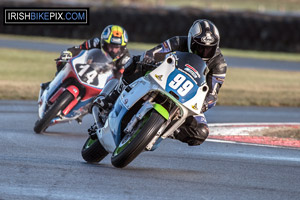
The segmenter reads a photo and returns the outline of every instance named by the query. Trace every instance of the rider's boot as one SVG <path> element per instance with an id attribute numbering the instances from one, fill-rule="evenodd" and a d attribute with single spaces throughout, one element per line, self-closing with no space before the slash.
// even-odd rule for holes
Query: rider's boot
<path id="1" fill-rule="evenodd" d="M 102 112 L 108 113 L 119 96 L 125 86 L 127 85 L 125 81 L 121 78 L 119 81 L 116 79 L 111 80 L 104 88 L 97 98 L 94 100 L 94 104 L 95 104 L 99 107 Z"/>
<path id="2" fill-rule="evenodd" d="M 103 126 L 105 122 L 110 109 L 111 109 L 112 105 L 109 101 L 106 100 L 110 94 L 111 94 L 118 84 L 119 80 L 117 79 L 112 79 L 108 82 L 107 82 L 101 93 L 96 97 L 88 111 L 94 115 L 93 111 L 92 111 L 94 106 L 97 106 L 99 109 L 100 113 L 98 113 L 98 117 L 94 116 L 96 120 L 96 124 L 92 125 L 90 129 L 88 129 L 89 134 L 92 139 L 96 139 L 97 137 L 97 131 Z M 97 121 L 98 119 L 99 121 L 98 123 Z"/>
<path id="3" fill-rule="evenodd" d="M 94 104 L 97 104 L 100 109 L 100 110 L 105 111 L 108 113 L 117 99 L 124 88 L 136 79 L 135 75 L 136 67 L 136 63 L 140 58 L 140 56 L 135 56 L 127 62 L 124 66 L 125 70 L 122 77 L 119 81 L 117 85 L 116 83 L 113 87 L 107 85 L 110 83 L 107 83 L 105 87 L 98 97 L 95 99 Z M 112 81 L 111 79 L 110 82 Z"/>

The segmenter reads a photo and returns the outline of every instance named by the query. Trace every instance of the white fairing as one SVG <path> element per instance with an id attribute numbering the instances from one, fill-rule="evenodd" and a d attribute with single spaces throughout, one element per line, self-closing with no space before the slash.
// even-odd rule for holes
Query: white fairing
<path id="1" fill-rule="evenodd" d="M 201 114 L 201 109 L 207 93 L 207 89 L 206 91 L 203 91 L 203 87 L 207 86 L 206 84 L 198 88 L 198 90 L 196 94 L 193 98 L 188 101 L 182 104 L 191 111 L 195 112 L 197 114 Z"/>
<path id="2" fill-rule="evenodd" d="M 119 98 L 116 102 L 106 121 L 105 125 L 97 133 L 99 141 L 108 152 L 113 153 L 118 144 L 115 139 L 116 135 L 119 134 L 117 128 L 120 123 L 119 117 L 124 114 L 124 110 L 128 110 L 135 105 L 137 101 L 144 97 L 149 93 L 153 91 L 158 91 L 167 96 L 174 101 L 180 110 L 181 117 L 168 131 L 164 132 L 162 131 L 160 136 L 164 139 L 182 125 L 187 117 L 191 115 L 202 115 L 201 110 L 202 106 L 208 90 L 208 87 L 206 83 L 205 77 L 202 77 L 202 82 L 197 84 L 194 78 L 188 79 L 190 82 L 194 80 L 193 87 L 193 93 L 187 94 L 188 98 L 184 103 L 179 102 L 171 93 L 166 90 L 170 87 L 170 82 L 176 74 L 182 74 L 182 76 L 191 77 L 188 73 L 183 70 L 179 70 L 175 67 L 177 64 L 176 55 L 171 53 L 167 55 L 164 61 L 154 70 L 147 76 L 142 77 L 130 84 L 128 90 L 123 90 Z M 147 104 L 145 102 L 140 110 Z M 167 79 L 171 76 L 171 80 Z M 199 84 L 203 84 L 199 88 Z M 155 104 L 155 102 L 149 102 Z"/>
<path id="3" fill-rule="evenodd" d="M 175 69 L 176 58 L 173 54 L 169 54 L 169 57 L 167 54 L 165 61 L 157 68 L 150 73 L 150 75 L 165 91 L 167 84 L 167 80 L 169 76 Z M 195 96 L 188 101 L 183 103 L 184 106 L 196 114 L 201 114 L 201 109 L 207 93 L 208 91 L 208 87 L 206 83 L 199 87 Z M 172 59 L 172 62 L 168 61 L 167 63 L 168 59 Z"/>
<path id="4" fill-rule="evenodd" d="M 167 62 L 165 58 L 165 60 L 159 67 L 152 71 L 149 75 L 155 80 L 156 80 L 157 84 L 161 86 L 164 90 L 165 88 L 166 90 L 167 80 L 169 76 L 175 69 L 175 64 L 176 60 L 175 59 L 172 55 L 168 57 L 172 59 L 172 62 L 170 63 Z"/>
<path id="5" fill-rule="evenodd" d="M 112 135 L 111 130 L 109 126 L 109 120 L 107 120 L 103 128 L 97 130 L 97 136 L 100 142 L 105 149 L 110 153 L 112 153 L 116 147 L 116 145 Z"/>

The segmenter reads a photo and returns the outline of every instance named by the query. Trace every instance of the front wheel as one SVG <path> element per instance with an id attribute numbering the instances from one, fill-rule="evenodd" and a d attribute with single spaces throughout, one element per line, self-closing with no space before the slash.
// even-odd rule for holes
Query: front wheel
<path id="1" fill-rule="evenodd" d="M 88 162 L 94 163 L 95 162 L 99 162 L 106 157 L 108 153 L 101 144 L 98 139 L 92 139 L 89 137 L 83 146 L 81 153 L 84 160 Z"/>
<path id="2" fill-rule="evenodd" d="M 74 96 L 67 90 L 65 90 L 57 99 L 49 108 L 45 113 L 45 114 L 41 119 L 37 120 L 34 127 L 34 131 L 37 133 L 41 133 L 41 132 L 45 131 L 50 124 L 51 120 L 57 116 L 59 112 L 67 106 L 74 98 Z"/>
<path id="3" fill-rule="evenodd" d="M 165 120 L 161 115 L 154 110 L 151 110 L 148 114 L 144 116 L 142 120 L 138 124 L 136 129 L 131 135 L 125 135 L 119 145 L 115 150 L 111 158 L 112 165 L 119 168 L 122 168 L 126 166 L 142 152 L 153 138 L 161 127 Z"/>

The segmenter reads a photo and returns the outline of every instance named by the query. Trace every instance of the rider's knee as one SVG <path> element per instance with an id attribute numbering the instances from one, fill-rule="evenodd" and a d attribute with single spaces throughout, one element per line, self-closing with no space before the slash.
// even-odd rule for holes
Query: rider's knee
<path id="1" fill-rule="evenodd" d="M 209 130 L 207 125 L 200 123 L 202 124 L 198 124 L 197 127 L 190 127 L 184 126 L 179 129 L 179 132 L 175 133 L 174 136 L 174 137 L 182 142 L 186 143 L 190 146 L 194 146 L 202 144 L 205 141 L 209 134 Z"/>
<path id="2" fill-rule="evenodd" d="M 199 124 L 197 129 L 196 131 L 196 135 L 194 135 L 193 139 L 188 144 L 191 146 L 199 145 L 201 144 L 205 141 L 209 134 L 209 130 L 207 125 L 205 124 Z"/>

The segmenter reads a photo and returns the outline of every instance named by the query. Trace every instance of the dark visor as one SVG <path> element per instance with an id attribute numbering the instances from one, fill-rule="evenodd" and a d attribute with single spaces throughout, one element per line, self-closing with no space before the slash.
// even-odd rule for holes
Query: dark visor
<path id="1" fill-rule="evenodd" d="M 209 58 L 213 57 L 216 51 L 217 45 L 211 46 L 206 46 L 202 44 L 196 43 L 198 42 L 193 42 L 192 46 L 191 47 L 192 52 L 198 55 L 202 58 Z"/>

